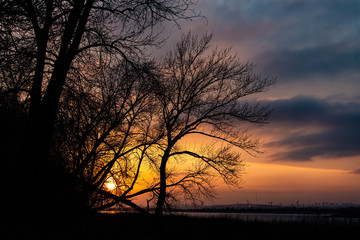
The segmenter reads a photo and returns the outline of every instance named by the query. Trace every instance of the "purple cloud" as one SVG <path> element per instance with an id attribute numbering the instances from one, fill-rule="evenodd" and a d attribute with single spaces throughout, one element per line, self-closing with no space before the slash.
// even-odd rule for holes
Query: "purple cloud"
<path id="1" fill-rule="evenodd" d="M 358 169 L 351 172 L 353 174 L 359 174 L 360 176 L 360 169 Z"/>
<path id="2" fill-rule="evenodd" d="M 287 152 L 281 152 L 277 151 L 271 156 L 271 160 L 276 161 L 310 161 L 315 157 L 323 157 L 336 158 L 354 156 L 360 156 L 360 103 L 354 102 L 343 103 L 337 102 L 332 102 L 307 96 L 302 96 L 289 99 L 272 101 L 270 104 L 274 109 L 274 114 L 272 120 L 272 126 L 280 130 L 282 133 L 281 139 L 267 143 L 265 147 L 272 149 L 282 149 L 286 148 Z"/>

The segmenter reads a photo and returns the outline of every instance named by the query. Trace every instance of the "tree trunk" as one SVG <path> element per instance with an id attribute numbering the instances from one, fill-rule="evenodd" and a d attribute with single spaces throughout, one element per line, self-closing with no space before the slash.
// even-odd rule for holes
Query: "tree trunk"
<path id="1" fill-rule="evenodd" d="M 165 203 L 166 197 L 166 172 L 164 168 L 162 166 L 160 169 L 160 187 L 158 199 L 155 212 L 156 215 L 161 216 L 163 213 L 163 207 Z"/>
<path id="2" fill-rule="evenodd" d="M 171 147 L 168 147 L 165 151 L 163 156 L 162 159 L 160 169 L 160 187 L 158 199 L 155 212 L 155 215 L 161 216 L 163 213 L 163 207 L 165 203 L 166 199 L 166 165 L 170 155 L 170 151 Z"/>
<path id="3" fill-rule="evenodd" d="M 58 209 L 60 214 L 67 207 L 82 207 L 77 204 L 71 204 L 71 198 L 77 198 L 76 194 L 71 188 L 71 179 L 61 166 L 55 159 L 51 159 L 51 152 L 56 120 L 58 112 L 60 98 L 70 66 L 77 52 L 78 47 L 80 43 L 93 1 L 88 1 L 85 7 L 82 1 L 76 1 L 75 6 L 70 15 L 70 18 L 65 27 L 64 33 L 61 39 L 61 46 L 59 55 L 55 62 L 53 71 L 48 85 L 43 98 L 41 101 L 41 87 L 45 56 L 46 44 L 45 39 L 43 44 L 38 43 L 42 48 L 38 49 L 40 56 L 37 60 L 37 71 L 31 91 L 31 104 L 27 128 L 24 138 L 23 150 L 17 159 L 20 170 L 21 180 L 25 189 L 26 200 L 25 204 L 31 215 L 33 211 L 45 213 L 51 208 L 53 210 Z"/>

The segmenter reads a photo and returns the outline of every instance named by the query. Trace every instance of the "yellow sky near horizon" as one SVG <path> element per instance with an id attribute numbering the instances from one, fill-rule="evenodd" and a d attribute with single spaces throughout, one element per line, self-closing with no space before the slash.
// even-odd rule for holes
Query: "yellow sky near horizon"
<path id="1" fill-rule="evenodd" d="M 254 136 L 260 139 L 263 146 L 260 148 L 265 152 L 256 157 L 243 153 L 244 162 L 246 165 L 242 178 L 243 182 L 239 189 L 230 189 L 224 184 L 219 182 L 218 189 L 218 198 L 212 204 L 228 204 L 240 202 L 244 203 L 248 200 L 258 198 L 257 202 L 266 203 L 271 201 L 288 204 L 300 199 L 303 203 L 324 202 L 347 202 L 360 203 L 360 175 L 351 173 L 357 166 L 354 165 L 357 161 L 356 157 L 351 157 L 333 158 L 329 157 L 323 158 L 319 157 L 315 158 L 310 161 L 274 161 L 270 156 L 275 152 L 283 151 L 286 152 L 287 148 L 279 149 L 273 149 L 265 147 L 266 143 L 277 138 L 277 133 L 272 131 L 271 126 L 266 126 L 270 131 L 263 131 L 263 129 L 256 130 Z M 194 136 L 185 138 L 184 143 L 187 147 L 197 145 L 206 144 L 210 141 L 202 136 Z M 258 195 L 258 197 L 253 196 Z"/>
<path id="2" fill-rule="evenodd" d="M 248 201 L 266 204 L 272 202 L 275 204 L 289 204 L 294 203 L 298 200 L 302 203 L 309 204 L 317 202 L 356 203 L 360 203 L 360 175 L 351 173 L 353 167 L 354 159 L 350 157 L 340 159 L 323 159 L 319 158 L 306 162 L 278 162 L 270 161 L 269 157 L 272 153 L 267 149 L 265 153 L 261 154 L 257 157 L 252 157 L 244 153 L 243 155 L 245 167 L 242 177 L 242 183 L 239 189 L 230 188 L 218 179 L 217 186 L 217 198 L 213 202 L 205 201 L 207 205 L 216 204 L 224 204 L 245 203 Z M 212 142 L 202 136 L 195 136 L 189 137 L 185 138 L 182 145 L 188 148 L 197 145 L 207 144 Z M 140 197 L 140 201 L 144 206 L 144 197 Z"/>
<path id="3" fill-rule="evenodd" d="M 224 186 L 219 186 L 219 198 L 215 203 L 227 204 L 234 203 L 246 203 L 247 201 L 261 203 L 273 202 L 279 204 L 289 204 L 299 200 L 303 203 L 310 204 L 316 202 L 335 202 L 340 203 L 347 202 L 360 203 L 360 179 L 358 175 L 352 174 L 346 170 L 318 168 L 291 166 L 270 163 L 248 162 L 243 178 L 243 183 L 240 190 L 231 190 Z"/>

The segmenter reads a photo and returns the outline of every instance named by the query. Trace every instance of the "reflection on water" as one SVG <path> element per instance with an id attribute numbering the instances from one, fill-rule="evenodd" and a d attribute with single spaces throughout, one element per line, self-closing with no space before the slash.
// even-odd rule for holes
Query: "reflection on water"
<path id="1" fill-rule="evenodd" d="M 276 222 L 337 222 L 342 223 L 346 222 L 353 223 L 360 223 L 360 218 L 332 218 L 330 214 L 289 214 L 267 213 L 223 213 L 201 212 L 179 212 L 175 215 L 181 215 L 194 217 L 215 218 L 226 218 L 239 219 L 245 221 L 253 221 Z"/>

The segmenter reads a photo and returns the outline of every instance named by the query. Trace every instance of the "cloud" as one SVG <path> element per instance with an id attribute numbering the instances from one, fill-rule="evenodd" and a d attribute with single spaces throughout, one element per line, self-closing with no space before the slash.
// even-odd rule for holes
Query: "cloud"
<path id="1" fill-rule="evenodd" d="M 271 161 L 312 161 L 315 157 L 330 158 L 335 158 L 360 156 L 360 103 L 354 102 L 331 102 L 324 99 L 318 99 L 308 96 L 300 96 L 289 99 L 272 101 L 270 104 L 274 108 L 275 112 L 271 122 L 273 127 L 277 129 L 280 135 L 280 139 L 272 141 L 266 144 L 265 148 L 276 149 L 287 149 L 283 151 L 277 150 L 271 157 Z"/>
<path id="2" fill-rule="evenodd" d="M 214 0 L 199 0 L 199 9 L 204 10 L 204 14 L 208 17 L 210 24 L 214 24 L 220 30 L 224 27 L 231 25 L 231 32 L 228 32 L 227 38 L 232 38 L 234 33 L 246 30 L 249 26 L 262 25 L 265 23 L 271 23 L 280 27 L 276 29 L 269 29 L 268 33 L 272 31 L 273 34 L 257 36 L 261 39 L 253 39 L 257 41 L 267 37 L 264 41 L 279 42 L 280 46 L 298 44 L 306 44 L 320 41 L 325 44 L 333 41 L 340 42 L 345 39 L 357 41 L 358 37 L 360 23 L 358 20 L 358 14 L 360 10 L 360 2 L 356 0 L 338 1 L 340 0 L 308 0 L 304 1 L 296 0 L 228 0 L 224 1 Z M 242 33 L 246 35 L 246 31 Z"/>
<path id="3" fill-rule="evenodd" d="M 360 176 L 360 169 L 358 169 L 351 172 L 353 174 L 359 174 Z"/>
<path id="4" fill-rule="evenodd" d="M 360 46 L 350 46 L 350 44 L 344 44 L 338 43 L 332 45 L 293 50 L 285 49 L 267 52 L 257 58 L 261 59 L 264 62 L 263 71 L 268 72 L 276 72 L 283 78 L 296 81 L 300 78 L 305 81 L 310 76 L 331 76 L 351 72 L 360 72 Z"/>
<path id="5" fill-rule="evenodd" d="M 240 52 L 253 53 L 247 56 L 262 68 L 264 73 L 277 75 L 285 81 L 304 80 L 310 79 L 309 76 L 330 76 L 350 71 L 360 73 L 360 46 L 359 42 L 360 26 L 359 16 L 360 8 L 360 1 L 356 0 L 341 1 L 337 0 L 266 0 L 228 0 L 224 1 L 216 0 L 201 0 L 199 5 L 204 7 L 204 13 L 209 19 L 210 29 L 214 31 L 216 40 L 231 43 Z"/>

